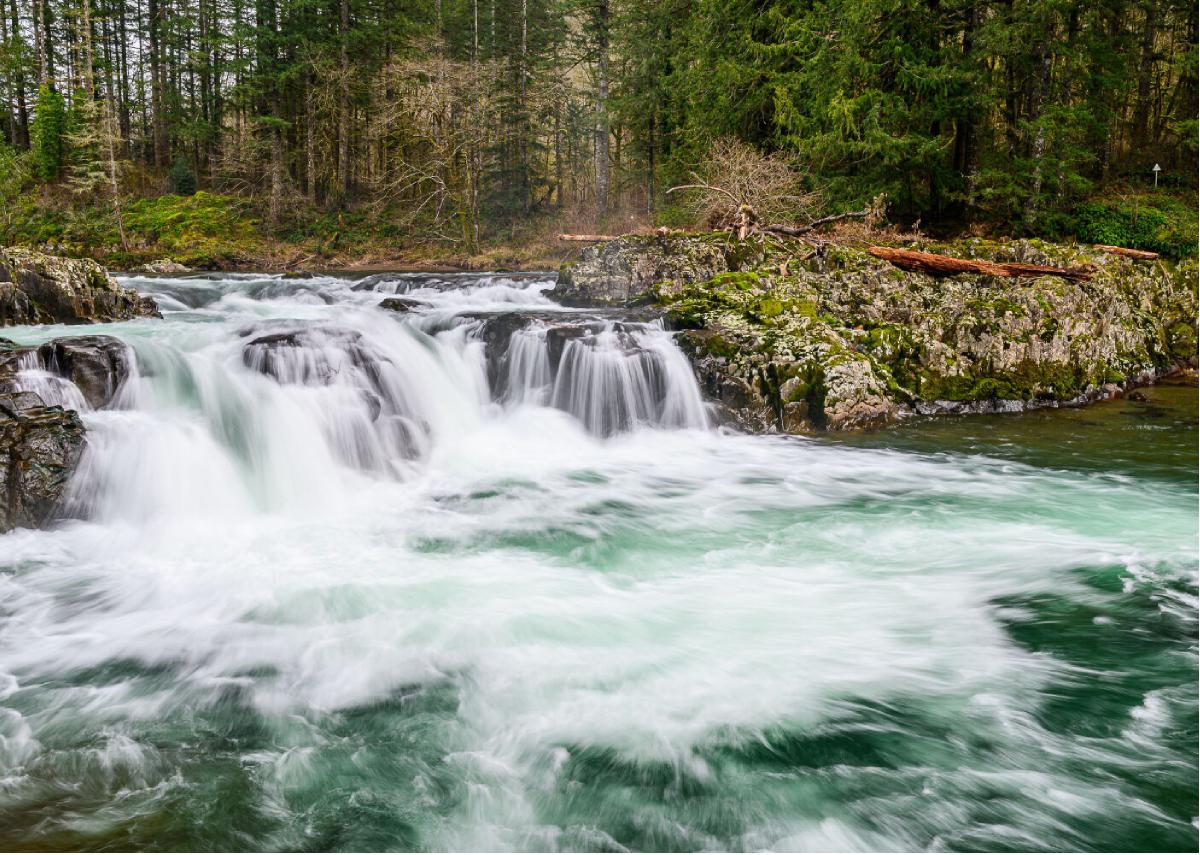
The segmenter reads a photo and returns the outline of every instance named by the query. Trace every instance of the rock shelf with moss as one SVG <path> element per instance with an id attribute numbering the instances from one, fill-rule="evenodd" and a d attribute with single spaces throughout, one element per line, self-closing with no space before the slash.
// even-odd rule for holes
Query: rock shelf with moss
<path id="1" fill-rule="evenodd" d="M 881 425 L 911 414 L 1013 412 L 1042 407 L 1080 404 L 1120 394 L 1123 390 L 1196 363 L 1196 264 L 1135 261 L 1082 247 L 1027 241 L 966 240 L 951 244 L 923 243 L 910 247 L 959 257 L 1063 266 L 1092 265 L 1097 272 L 1088 282 L 1074 283 L 1051 277 L 1012 279 L 972 276 L 939 279 L 896 269 L 859 248 L 828 244 L 818 251 L 805 243 L 775 240 L 737 244 L 718 234 L 685 238 L 628 237 L 594 248 L 566 271 L 559 289 L 576 303 L 655 302 L 666 312 L 694 366 L 704 392 L 733 421 L 751 430 L 853 429 Z"/>

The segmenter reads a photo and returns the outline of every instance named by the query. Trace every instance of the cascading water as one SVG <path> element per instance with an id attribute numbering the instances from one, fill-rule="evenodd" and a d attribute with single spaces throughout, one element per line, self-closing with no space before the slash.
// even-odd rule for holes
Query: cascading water
<path id="1" fill-rule="evenodd" d="M 129 378 L 106 408 L 92 408 L 74 385 L 31 361 L 18 377 L 25 388 L 84 413 L 89 444 L 56 527 L 0 535 L 0 848 L 137 849 L 1184 849 L 1195 839 L 1197 562 L 1194 418 L 1102 409 L 929 426 L 929 443 L 903 431 L 836 442 L 736 435 L 711 427 L 689 366 L 667 331 L 653 321 L 563 309 L 545 299 L 548 277 L 407 274 L 300 280 L 248 275 L 127 282 L 157 297 L 166 317 L 97 327 L 136 351 Z M 29 344 L 67 335 L 63 328 L 15 328 L 5 334 Z M 386 296 L 403 296 L 402 313 L 378 308 Z"/>

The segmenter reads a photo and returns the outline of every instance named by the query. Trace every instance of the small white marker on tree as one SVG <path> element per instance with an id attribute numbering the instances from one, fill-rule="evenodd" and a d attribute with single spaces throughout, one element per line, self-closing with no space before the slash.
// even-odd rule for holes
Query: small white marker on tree
<path id="1" fill-rule="evenodd" d="M 1155 163 L 1152 169 L 1154 176 L 1155 186 L 1157 189 L 1158 183 L 1159 173 L 1161 172 L 1161 168 L 1159 164 Z"/>

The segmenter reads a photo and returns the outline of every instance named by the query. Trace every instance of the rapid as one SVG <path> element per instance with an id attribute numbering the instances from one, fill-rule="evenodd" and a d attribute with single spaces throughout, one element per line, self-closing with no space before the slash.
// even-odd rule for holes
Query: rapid
<path id="1" fill-rule="evenodd" d="M 742 435 L 717 425 L 671 332 L 652 317 L 561 308 L 546 297 L 553 276 L 487 274 L 381 274 L 363 279 L 235 274 L 121 280 L 157 299 L 165 317 L 88 327 L 126 342 L 137 366 L 110 409 L 91 410 L 72 384 L 31 369 L 21 379 L 45 398 L 83 411 L 89 441 L 60 522 L 0 536 L 0 849 L 473 850 L 1016 850 L 1195 849 L 1197 788 L 1197 505 L 1194 394 L 1169 430 L 1128 408 L 950 422 L 931 447 L 904 431 L 841 440 Z M 5 329 L 22 344 L 79 331 L 62 326 Z M 1056 440 L 1036 448 L 1020 423 Z"/>

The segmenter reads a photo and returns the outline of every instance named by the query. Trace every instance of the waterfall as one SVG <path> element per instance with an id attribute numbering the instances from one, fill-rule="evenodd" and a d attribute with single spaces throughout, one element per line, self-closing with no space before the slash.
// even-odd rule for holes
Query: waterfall
<path id="1" fill-rule="evenodd" d="M 17 372 L 19 384 L 49 402 L 86 412 L 90 443 L 69 493 L 68 511 L 77 517 L 139 519 L 237 515 L 252 507 L 325 510 L 358 488 L 359 477 L 402 479 L 414 476 L 436 449 L 452 455 L 457 439 L 526 407 L 568 413 L 582 430 L 600 439 L 635 430 L 707 427 L 704 405 L 690 367 L 661 324 L 617 321 L 561 310 L 543 296 L 551 280 L 490 275 L 445 277 L 388 275 L 359 282 L 229 278 L 198 283 L 174 282 L 161 303 L 179 307 L 160 327 L 144 324 L 129 339 L 133 354 L 127 377 L 109 406 L 96 410 L 73 382 L 30 356 Z M 404 293 L 418 299 L 421 310 L 397 313 L 377 309 L 380 294 Z M 216 322 L 196 325 L 196 314 Z"/>

